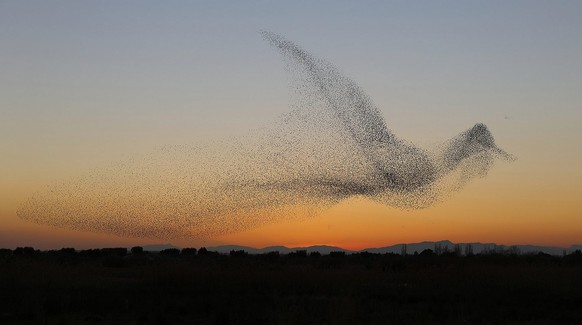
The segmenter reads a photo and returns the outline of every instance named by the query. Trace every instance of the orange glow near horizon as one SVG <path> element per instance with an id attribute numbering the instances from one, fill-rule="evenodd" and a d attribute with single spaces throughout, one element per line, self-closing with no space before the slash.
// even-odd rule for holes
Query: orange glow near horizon
<path id="1" fill-rule="evenodd" d="M 401 210 L 378 204 L 365 198 L 357 197 L 346 200 L 314 217 L 302 218 L 264 225 L 256 228 L 211 239 L 200 239 L 162 240 L 118 237 L 113 235 L 59 229 L 25 222 L 14 216 L 20 197 L 24 196 L 34 184 L 14 184 L 14 191 L 3 191 L 3 196 L 9 204 L 3 204 L 0 208 L 0 214 L 13 216 L 5 221 L 0 229 L 0 246 L 11 247 L 28 245 L 43 249 L 66 247 L 88 248 L 93 247 L 122 246 L 169 243 L 182 247 L 194 247 L 236 244 L 260 248 L 268 246 L 281 245 L 289 247 L 300 247 L 314 245 L 329 245 L 354 250 L 370 247 L 379 247 L 402 243 L 445 240 L 456 242 L 494 242 L 500 244 L 530 244 L 566 247 L 581 243 L 582 222 L 578 216 L 581 208 L 577 189 L 574 182 L 563 186 L 569 189 L 556 196 L 554 188 L 546 186 L 549 176 L 541 176 L 536 179 L 524 179 L 512 172 L 513 164 L 500 165 L 485 179 L 478 179 L 459 192 L 435 206 L 420 210 Z"/>
<path id="2" fill-rule="evenodd" d="M 402 243 L 427 241 L 450 240 L 454 242 L 493 242 L 506 245 L 519 244 L 545 245 L 567 247 L 573 244 L 579 244 L 582 222 L 577 216 L 579 205 L 576 195 L 562 196 L 559 201 L 553 200 L 549 202 L 540 197 L 534 199 L 525 191 L 520 199 L 511 194 L 515 189 L 511 187 L 496 187 L 496 182 L 478 180 L 475 185 L 471 185 L 465 190 L 455 194 L 450 200 L 424 210 L 404 211 L 380 205 L 363 198 L 355 198 L 347 200 L 323 213 L 318 217 L 305 220 L 270 225 L 244 232 L 221 237 L 221 242 L 259 247 L 281 245 L 296 247 L 325 244 L 356 250 L 368 247 L 379 247 Z M 540 188 L 530 187 L 530 191 L 537 192 Z"/>

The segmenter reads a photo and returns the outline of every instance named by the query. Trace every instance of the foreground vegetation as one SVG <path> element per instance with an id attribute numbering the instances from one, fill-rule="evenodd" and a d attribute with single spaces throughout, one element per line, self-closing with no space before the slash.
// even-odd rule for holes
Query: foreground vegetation
<path id="1" fill-rule="evenodd" d="M 438 255 L 429 250 L 414 255 L 380 254 L 363 253 L 348 255 L 338 252 L 323 256 L 300 251 L 287 255 L 277 254 L 249 255 L 242 251 L 234 251 L 229 255 L 221 255 L 201 249 L 171 249 L 156 253 L 147 253 L 137 247 L 128 252 L 125 248 L 78 251 L 71 249 L 43 252 L 28 248 L 0 251 L 0 324 L 316 324 L 359 324 L 480 323 L 484 324 L 505 323 L 539 324 L 556 323 L 582 324 L 582 255 L 580 251 L 560 257 L 543 254 L 525 255 L 492 253 L 464 256 L 454 252 L 446 252 Z"/>

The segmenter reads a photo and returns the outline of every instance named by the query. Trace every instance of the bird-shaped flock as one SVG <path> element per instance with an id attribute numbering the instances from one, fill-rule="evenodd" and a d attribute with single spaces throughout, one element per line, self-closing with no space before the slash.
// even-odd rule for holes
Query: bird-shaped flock
<path id="1" fill-rule="evenodd" d="M 168 239 L 175 238 L 205 238 L 218 236 L 292 218 L 303 218 L 316 215 L 322 210 L 352 196 L 360 196 L 401 209 L 415 209 L 428 207 L 457 191 L 472 178 L 485 176 L 497 158 L 508 160 L 515 159 L 496 146 L 493 136 L 484 124 L 479 123 L 449 140 L 432 148 L 423 149 L 394 135 L 371 100 L 355 82 L 344 76 L 331 64 L 310 54 L 282 36 L 269 32 L 261 32 L 264 39 L 282 54 L 291 77 L 295 102 L 290 112 L 272 126 L 235 139 L 214 140 L 194 145 L 167 146 L 144 157 L 131 159 L 89 172 L 83 177 L 48 186 L 33 195 L 16 211 L 22 219 L 63 228 L 110 233 L 122 236 Z"/>

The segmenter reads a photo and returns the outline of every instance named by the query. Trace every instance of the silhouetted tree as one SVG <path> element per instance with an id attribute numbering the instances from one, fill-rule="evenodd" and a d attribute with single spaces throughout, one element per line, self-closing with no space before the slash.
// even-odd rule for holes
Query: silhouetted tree
<path id="1" fill-rule="evenodd" d="M 248 253 L 246 251 L 242 250 L 231 250 L 230 252 L 230 256 L 235 257 L 244 257 L 248 256 Z"/>
<path id="2" fill-rule="evenodd" d="M 201 247 L 198 251 L 198 255 L 208 255 L 208 251 L 206 247 Z"/>
<path id="3" fill-rule="evenodd" d="M 94 258 L 100 256 L 101 256 L 101 250 L 99 249 L 89 249 L 85 250 L 81 250 L 79 253 L 79 256 L 89 258 Z"/>
<path id="4" fill-rule="evenodd" d="M 449 253 L 450 251 L 449 246 L 445 244 L 442 248 L 442 253 Z"/>
<path id="5" fill-rule="evenodd" d="M 347 254 L 343 251 L 331 251 L 329 254 L 330 257 L 345 257 L 346 255 Z"/>
<path id="6" fill-rule="evenodd" d="M 402 244 L 401 249 L 401 254 L 402 256 L 406 256 L 407 254 L 407 244 Z"/>
<path id="7" fill-rule="evenodd" d="M 58 251 L 55 251 L 53 254 L 57 256 L 57 260 L 61 263 L 71 263 L 76 264 L 77 262 L 77 256 L 78 254 L 74 248 L 63 248 Z"/>
<path id="8" fill-rule="evenodd" d="M 131 253 L 136 255 L 143 254 L 144 250 L 143 251 L 143 247 L 139 246 L 136 246 L 131 248 Z"/>
<path id="9" fill-rule="evenodd" d="M 580 250 L 575 250 L 575 251 L 563 257 L 564 262 L 571 265 L 578 265 L 582 264 L 582 251 Z"/>
<path id="10" fill-rule="evenodd" d="M 321 257 L 321 253 L 318 251 L 312 251 L 309 255 L 310 257 L 315 258 Z"/>
<path id="11" fill-rule="evenodd" d="M 481 253 L 481 254 L 486 255 L 494 254 L 495 250 L 494 246 L 486 245 L 484 245 L 482 250 Z"/>
<path id="12" fill-rule="evenodd" d="M 418 255 L 422 257 L 434 256 L 436 255 L 434 251 L 430 249 L 425 249 Z"/>
<path id="13" fill-rule="evenodd" d="M 32 247 L 18 247 L 13 251 L 13 255 L 18 256 L 33 256 L 41 253 L 39 250 L 36 250 Z"/>
<path id="14" fill-rule="evenodd" d="M 460 244 L 455 244 L 454 249 L 454 254 L 458 256 L 461 256 L 462 254 L 462 249 Z"/>
<path id="15" fill-rule="evenodd" d="M 3 248 L 1 249 L 0 250 L 0 257 L 8 256 L 12 255 L 12 250 L 10 249 Z"/>
<path id="16" fill-rule="evenodd" d="M 512 245 L 507 250 L 507 254 L 510 255 L 518 255 L 520 254 L 520 250 L 518 246 Z"/>
<path id="17" fill-rule="evenodd" d="M 443 251 L 442 246 L 440 243 L 435 243 L 434 248 L 434 253 L 437 255 L 441 255 Z"/>
<path id="18" fill-rule="evenodd" d="M 195 248 L 183 248 L 180 254 L 183 256 L 195 256 L 197 252 L 197 249 Z"/>
<path id="19" fill-rule="evenodd" d="M 473 250 L 472 243 L 471 245 L 470 243 L 465 245 L 465 254 L 466 256 L 470 256 L 473 255 Z"/>
<path id="20" fill-rule="evenodd" d="M 180 250 L 176 248 L 167 248 L 169 249 L 164 249 L 160 251 L 160 254 L 166 256 L 177 256 L 180 254 Z"/>
<path id="21" fill-rule="evenodd" d="M 60 254 L 63 255 L 76 255 L 77 253 L 75 249 L 73 248 L 61 248 L 59 251 Z"/>
<path id="22" fill-rule="evenodd" d="M 306 257 L 307 255 L 307 251 L 305 250 L 297 250 L 294 252 L 292 252 L 287 255 L 290 257 Z"/>
<path id="23" fill-rule="evenodd" d="M 278 259 L 280 255 L 279 251 L 271 251 L 261 255 L 266 259 L 271 261 L 276 260 Z"/>
<path id="24" fill-rule="evenodd" d="M 358 256 L 364 258 L 369 258 L 378 256 L 381 254 L 375 253 L 371 253 L 367 251 L 362 251 L 364 252 L 355 253 L 357 254 L 352 254 L 352 256 Z"/>

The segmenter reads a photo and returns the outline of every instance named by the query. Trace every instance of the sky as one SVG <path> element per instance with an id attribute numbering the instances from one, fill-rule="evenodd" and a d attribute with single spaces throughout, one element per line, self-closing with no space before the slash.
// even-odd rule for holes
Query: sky
<path id="1" fill-rule="evenodd" d="M 165 242 L 158 239 L 130 238 L 37 225 L 17 218 L 16 211 L 25 200 L 45 185 L 84 175 L 94 169 L 164 146 L 194 143 L 211 138 L 241 135 L 274 122 L 290 108 L 289 81 L 279 55 L 266 44 L 258 32 L 266 30 L 281 34 L 334 65 L 361 86 L 372 99 L 395 134 L 422 145 L 445 140 L 481 121 L 489 127 L 500 147 L 518 158 L 513 163 L 498 162 L 486 178 L 478 179 L 442 203 L 422 210 L 401 210 L 355 196 L 312 218 L 280 222 L 214 238 L 191 238 L 170 241 L 180 247 L 237 244 L 259 247 L 274 245 L 297 246 L 323 244 L 353 249 L 385 246 L 398 243 L 448 239 L 454 242 L 496 242 L 500 244 L 533 244 L 563 246 L 582 243 L 582 19 L 582 2 L 570 1 L 369 1 L 364 4 L 350 1 L 286 2 L 260 1 L 129 1 L 0 1 L 0 247 L 34 246 L 39 248 L 132 246 Z"/>

